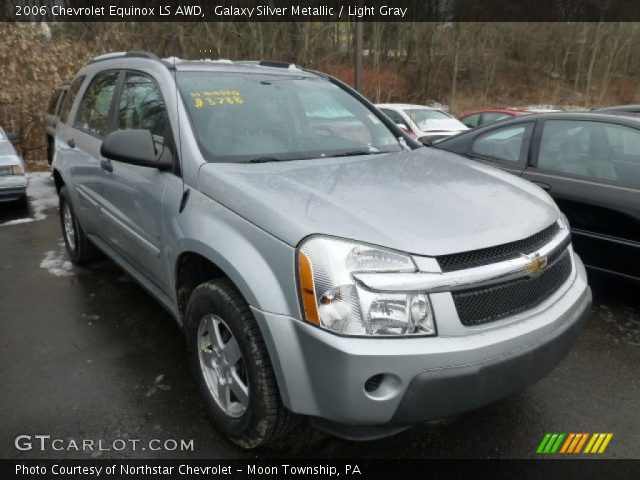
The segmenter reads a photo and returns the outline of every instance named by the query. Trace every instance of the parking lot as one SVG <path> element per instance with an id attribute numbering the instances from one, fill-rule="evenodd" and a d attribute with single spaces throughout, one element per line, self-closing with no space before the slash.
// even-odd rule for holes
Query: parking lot
<path id="1" fill-rule="evenodd" d="M 350 442 L 316 433 L 298 436 L 279 449 L 246 452 L 236 448 L 212 429 L 189 371 L 181 332 L 173 319 L 148 294 L 108 260 L 85 268 L 73 267 L 66 257 L 60 231 L 53 183 L 47 173 L 31 176 L 29 210 L 8 205 L 0 206 L 0 371 L 0 420 L 4 433 L 0 453 L 4 457 L 131 457 L 258 458 L 285 457 L 352 458 L 509 458 L 536 457 L 535 450 L 545 432 L 613 432 L 613 439 L 603 457 L 640 457 L 640 373 L 640 302 L 637 285 L 591 276 L 595 300 L 588 324 L 571 353 L 550 376 L 516 395 L 476 411 L 411 429 L 394 437 L 367 443 Z M 194 439 L 193 452 L 132 451 L 90 453 L 15 450 L 13 439 L 21 434 L 45 434 L 64 439 Z"/>

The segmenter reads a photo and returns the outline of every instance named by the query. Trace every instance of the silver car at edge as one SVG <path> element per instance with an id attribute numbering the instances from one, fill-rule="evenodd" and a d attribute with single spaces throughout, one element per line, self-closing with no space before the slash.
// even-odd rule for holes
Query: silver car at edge
<path id="1" fill-rule="evenodd" d="M 25 173 L 25 166 L 24 162 L 12 144 L 7 134 L 0 127 L 0 203 L 5 202 L 16 201 L 27 202 L 27 192 L 28 180 Z"/>
<path id="2" fill-rule="evenodd" d="M 150 54 L 131 52 L 98 57 L 78 73 L 66 96 L 56 134 L 53 173 L 60 196 L 61 225 L 71 260 L 84 264 L 103 252 L 130 274 L 168 310 L 184 330 L 191 363 L 215 427 L 243 448 L 255 448 L 282 437 L 306 417 L 316 427 L 350 439 L 369 439 L 387 436 L 416 424 L 478 408 L 520 390 L 549 373 L 560 362 L 580 330 L 592 300 L 582 262 L 573 251 L 567 222 L 545 191 L 514 176 L 443 151 L 423 148 L 359 94 L 332 77 L 278 62 L 251 62 L 162 60 Z"/>

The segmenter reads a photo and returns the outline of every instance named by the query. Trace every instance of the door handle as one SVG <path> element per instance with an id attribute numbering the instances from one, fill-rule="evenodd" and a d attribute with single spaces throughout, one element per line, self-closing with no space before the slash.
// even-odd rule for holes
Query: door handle
<path id="1" fill-rule="evenodd" d="M 67 140 L 67 144 L 71 149 L 75 148 L 75 143 L 74 139 L 69 139 Z"/>
<path id="2" fill-rule="evenodd" d="M 549 184 L 537 181 L 533 181 L 531 182 L 537 185 L 546 191 L 550 191 L 551 189 L 551 185 L 549 185 Z"/>
<path id="3" fill-rule="evenodd" d="M 103 159 L 100 163 L 101 168 L 109 172 L 113 172 L 113 166 L 111 162 L 109 160 Z"/>

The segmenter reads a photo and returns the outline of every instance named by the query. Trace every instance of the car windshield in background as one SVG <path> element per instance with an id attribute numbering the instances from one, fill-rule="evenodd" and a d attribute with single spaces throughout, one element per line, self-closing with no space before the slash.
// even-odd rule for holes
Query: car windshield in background
<path id="1" fill-rule="evenodd" d="M 421 109 L 404 109 L 404 111 L 418 127 L 421 131 L 440 130 L 462 130 L 466 128 L 461 122 L 447 114 L 439 110 Z"/>
<path id="2" fill-rule="evenodd" d="M 329 81 L 298 76 L 230 74 L 188 71 L 178 73 L 177 81 L 180 92 L 185 103 L 203 155 L 209 162 L 255 162 L 289 160 L 401 151 L 403 147 L 392 131 L 373 113 L 354 97 Z"/>

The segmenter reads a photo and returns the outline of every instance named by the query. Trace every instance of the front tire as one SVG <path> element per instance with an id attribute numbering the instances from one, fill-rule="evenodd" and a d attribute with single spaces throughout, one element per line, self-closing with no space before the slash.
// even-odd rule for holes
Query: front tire
<path id="1" fill-rule="evenodd" d="M 185 315 L 185 330 L 190 361 L 193 367 L 209 413 L 216 428 L 236 444 L 247 449 L 265 446 L 279 439 L 296 425 L 297 417 L 282 405 L 273 370 L 260 330 L 247 303 L 228 279 L 217 279 L 198 286 L 190 296 Z"/>
<path id="2" fill-rule="evenodd" d="M 63 236 L 67 251 L 72 262 L 79 265 L 89 263 L 100 258 L 100 252 L 89 239 L 81 228 L 70 201 L 68 191 L 66 187 L 62 187 L 59 193 L 59 205 L 60 219 Z"/>

